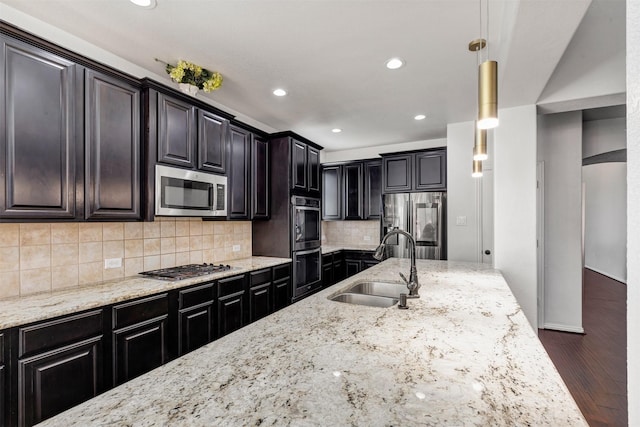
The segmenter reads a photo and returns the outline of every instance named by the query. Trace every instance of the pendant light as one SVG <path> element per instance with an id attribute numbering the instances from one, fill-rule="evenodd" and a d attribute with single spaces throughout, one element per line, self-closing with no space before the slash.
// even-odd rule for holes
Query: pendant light
<path id="1" fill-rule="evenodd" d="M 483 176 L 482 167 L 482 161 L 477 160 L 473 160 L 473 168 L 472 177 L 475 178 L 479 178 Z"/>
<path id="2" fill-rule="evenodd" d="M 469 43 L 469 50 L 477 52 L 478 60 L 480 57 L 480 51 L 487 45 L 487 59 L 479 64 L 478 69 L 478 110 L 477 127 L 480 129 L 490 129 L 498 126 L 498 65 L 496 61 L 489 60 L 489 48 L 487 44 L 489 37 L 489 19 L 488 0 L 487 1 L 487 9 L 486 30 L 487 40 L 480 38 Z M 482 35 L 482 0 L 480 0 L 480 32 Z"/>
<path id="3" fill-rule="evenodd" d="M 477 160 L 482 161 L 488 159 L 487 150 L 487 130 L 483 129 L 478 129 L 476 126 L 475 133 L 475 141 L 473 151 L 473 160 Z"/>

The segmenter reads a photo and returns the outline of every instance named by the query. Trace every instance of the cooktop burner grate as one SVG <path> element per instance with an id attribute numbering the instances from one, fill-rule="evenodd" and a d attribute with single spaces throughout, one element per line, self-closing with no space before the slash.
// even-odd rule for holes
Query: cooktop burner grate
<path id="1" fill-rule="evenodd" d="M 168 280 L 180 280 L 226 271 L 233 269 L 230 265 L 225 265 L 221 264 L 217 265 L 204 263 L 202 264 L 191 264 L 173 267 L 142 272 L 139 274 L 154 278 Z"/>

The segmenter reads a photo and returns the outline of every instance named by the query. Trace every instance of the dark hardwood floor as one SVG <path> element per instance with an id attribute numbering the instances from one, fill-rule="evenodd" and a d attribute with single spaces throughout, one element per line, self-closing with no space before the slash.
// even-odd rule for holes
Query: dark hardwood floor
<path id="1" fill-rule="evenodd" d="M 627 426 L 627 411 L 626 334 L 626 285 L 586 268 L 584 274 L 583 321 L 585 335 L 539 329 L 539 338 L 591 427 L 608 426 Z"/>

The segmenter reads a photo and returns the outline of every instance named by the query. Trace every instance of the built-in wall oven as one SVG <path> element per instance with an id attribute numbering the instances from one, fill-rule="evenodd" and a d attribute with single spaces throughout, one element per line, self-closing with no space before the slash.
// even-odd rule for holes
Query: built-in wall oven
<path id="1" fill-rule="evenodd" d="M 293 252 L 294 283 L 293 298 L 295 300 L 320 288 L 322 284 L 321 279 L 321 247 L 313 249 Z"/>
<path id="2" fill-rule="evenodd" d="M 292 204 L 293 214 L 292 246 L 294 251 L 305 250 L 321 247 L 321 218 L 320 199 L 297 196 L 292 196 L 291 200 Z"/>
<path id="3" fill-rule="evenodd" d="M 294 272 L 294 279 L 293 300 L 301 298 L 321 287 L 321 218 L 320 199 L 298 196 L 291 196 L 292 214 L 292 253 Z"/>

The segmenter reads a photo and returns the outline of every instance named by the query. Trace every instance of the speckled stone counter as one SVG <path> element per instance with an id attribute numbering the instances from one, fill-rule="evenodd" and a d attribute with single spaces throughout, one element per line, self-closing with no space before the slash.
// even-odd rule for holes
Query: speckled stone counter
<path id="1" fill-rule="evenodd" d="M 250 425 L 341 426 L 347 425 L 370 426 L 396 425 L 447 426 L 583 426 L 587 424 L 499 272 L 474 264 L 419 260 L 418 265 L 422 299 L 409 300 L 410 309 L 366 307 L 331 301 L 326 298 L 355 282 L 366 279 L 397 280 L 398 271 L 408 272 L 408 260 L 390 259 L 284 309 L 44 422 L 43 426 L 94 426 L 101 425 L 170 426 L 246 426 Z"/>
<path id="2" fill-rule="evenodd" d="M 367 245 L 341 245 L 323 244 L 321 247 L 322 254 L 326 254 L 343 250 L 348 250 L 369 251 L 375 251 L 378 245 L 377 244 Z"/>
<path id="3" fill-rule="evenodd" d="M 123 301 L 221 278 L 291 262 L 289 258 L 261 257 L 252 257 L 227 262 L 234 268 L 224 272 L 177 281 L 168 281 L 147 278 L 143 276 L 138 276 L 81 287 L 71 288 L 50 293 L 36 294 L 18 298 L 0 299 L 0 329 L 8 328 L 93 308 L 99 307 Z"/>

